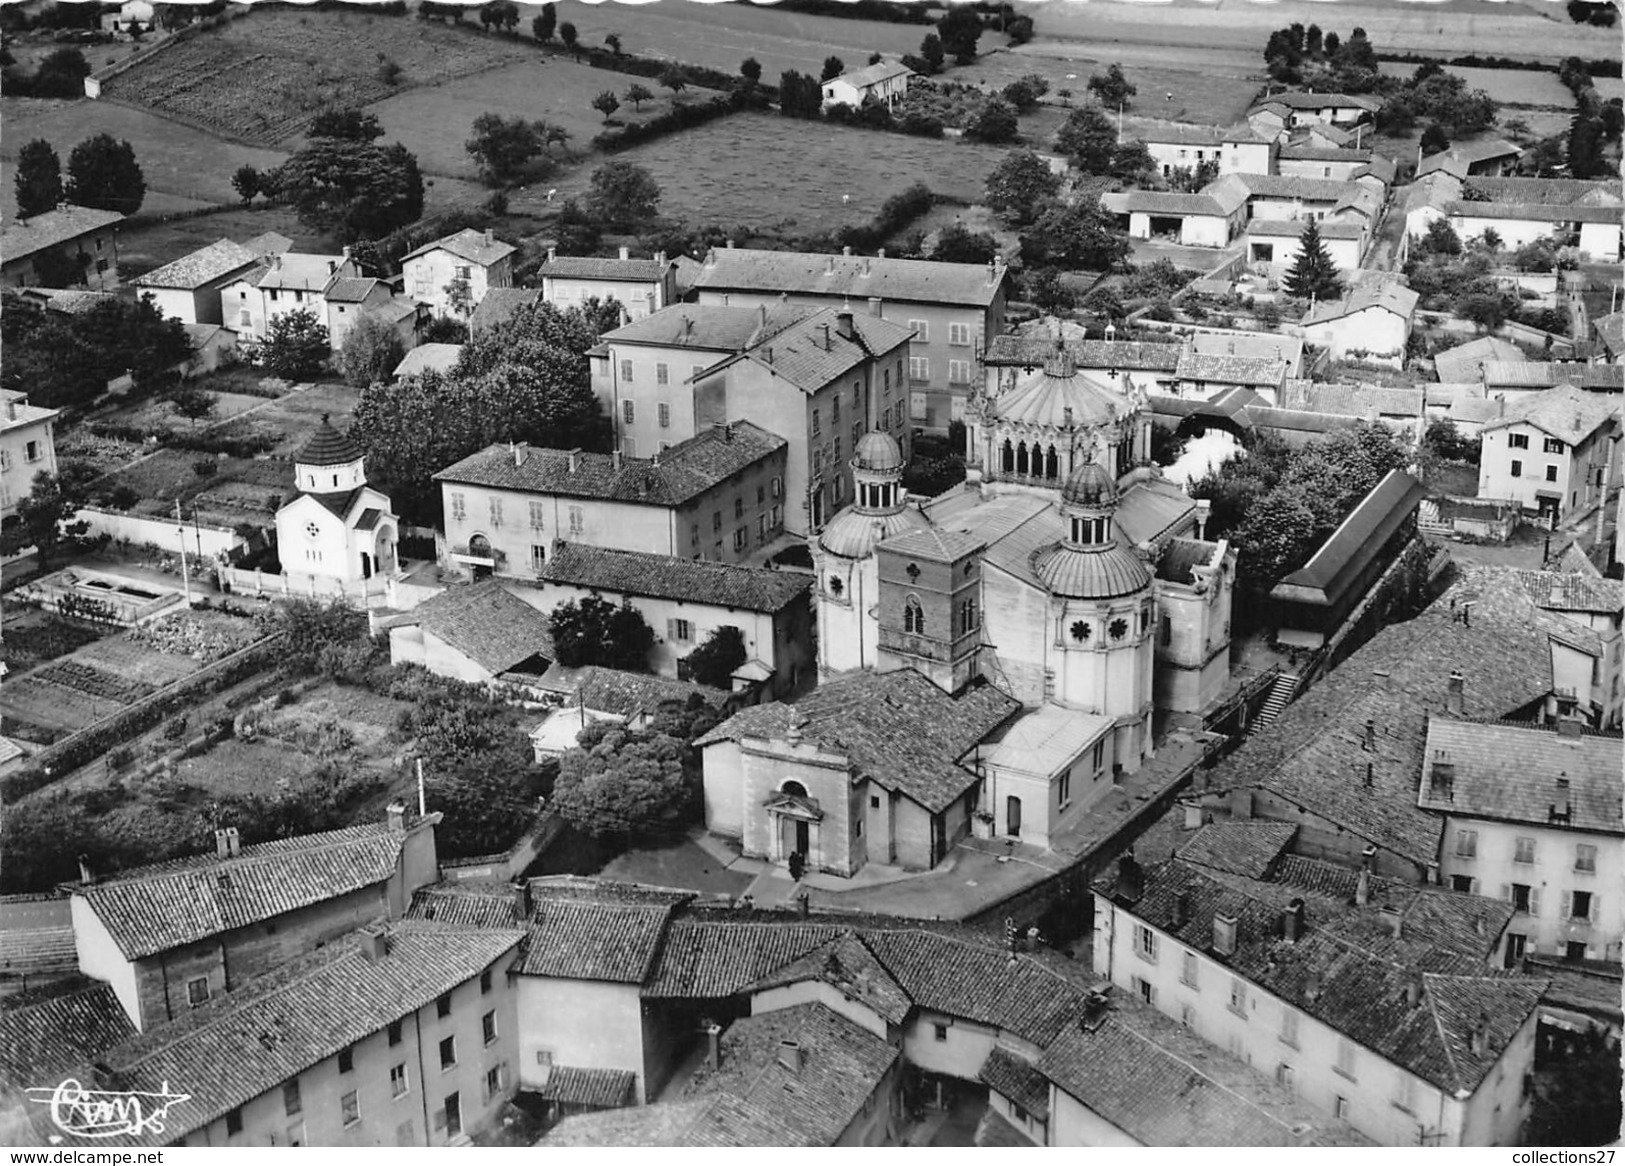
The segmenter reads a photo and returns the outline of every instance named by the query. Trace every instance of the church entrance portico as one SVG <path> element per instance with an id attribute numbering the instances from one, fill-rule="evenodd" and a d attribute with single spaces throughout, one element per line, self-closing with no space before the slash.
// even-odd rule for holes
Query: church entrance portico
<path id="1" fill-rule="evenodd" d="M 801 782 L 785 781 L 779 790 L 763 804 L 771 823 L 771 860 L 777 864 L 787 864 L 792 854 L 800 854 L 810 869 L 820 866 L 821 849 L 818 845 L 820 828 L 824 815 L 817 800 L 809 796 Z"/>

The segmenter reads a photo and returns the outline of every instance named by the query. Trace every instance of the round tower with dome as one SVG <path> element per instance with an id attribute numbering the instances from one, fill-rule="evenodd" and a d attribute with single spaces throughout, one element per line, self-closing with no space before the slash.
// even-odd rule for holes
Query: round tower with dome
<path id="1" fill-rule="evenodd" d="M 367 484 L 364 451 L 352 438 L 336 429 L 325 414 L 315 433 L 294 456 L 294 498 L 278 510 L 276 517 L 278 555 L 289 587 L 313 595 L 370 591 L 372 581 L 391 577 L 397 569 L 398 520 L 388 496 Z"/>
<path id="2" fill-rule="evenodd" d="M 817 575 L 817 616 L 820 676 L 876 665 L 879 636 L 879 582 L 874 548 L 882 540 L 929 525 L 917 508 L 909 505 L 902 481 L 904 461 L 898 442 L 888 434 L 872 431 L 859 439 L 852 462 L 855 502 L 833 516 L 810 549 Z"/>

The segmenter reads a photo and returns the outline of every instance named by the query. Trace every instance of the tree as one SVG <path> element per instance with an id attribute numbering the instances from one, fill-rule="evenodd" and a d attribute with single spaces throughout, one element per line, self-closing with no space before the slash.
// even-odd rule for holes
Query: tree
<path id="1" fill-rule="evenodd" d="M 584 746 L 562 755 L 552 803 L 564 819 L 581 832 L 595 838 L 618 836 L 629 844 L 634 839 L 667 837 L 681 830 L 691 818 L 696 792 L 683 764 L 688 745 L 663 733 L 629 732 L 622 728 L 591 726 L 580 735 Z"/>
<path id="2" fill-rule="evenodd" d="M 1284 277 L 1283 284 L 1288 293 L 1301 299 L 1336 300 L 1341 294 L 1343 285 L 1335 264 L 1321 237 L 1317 221 L 1312 219 L 1307 221 L 1300 238 L 1299 252 L 1292 266 Z"/>
<path id="3" fill-rule="evenodd" d="M 618 58 L 622 55 L 622 42 L 621 38 L 618 34 L 612 33 L 605 36 L 605 43 L 615 57 Z"/>
<path id="4" fill-rule="evenodd" d="M 1117 268 L 1131 252 L 1129 240 L 1096 203 L 1080 202 L 1071 206 L 1053 202 L 1021 237 L 1023 262 L 1040 267 L 1053 266 L 1094 271 L 1107 271 Z"/>
<path id="5" fill-rule="evenodd" d="M 925 36 L 921 42 L 919 59 L 924 62 L 925 67 L 922 71 L 929 75 L 934 75 L 942 70 L 946 57 L 946 50 L 943 42 L 939 36 L 933 33 Z"/>
<path id="6" fill-rule="evenodd" d="M 1082 106 L 1072 111 L 1055 140 L 1055 148 L 1070 159 L 1074 167 L 1084 174 L 1104 175 L 1111 172 L 1114 153 L 1118 144 L 1116 131 L 1111 122 L 1097 106 Z"/>
<path id="7" fill-rule="evenodd" d="M 1126 315 L 1126 310 L 1121 298 L 1110 286 L 1099 286 L 1088 292 L 1078 304 L 1085 311 L 1110 321 L 1121 319 Z"/>
<path id="8" fill-rule="evenodd" d="M 616 605 L 591 594 L 578 601 L 569 601 L 555 608 L 550 618 L 550 629 L 558 664 L 567 668 L 596 665 L 627 671 L 648 672 L 647 656 L 654 644 L 655 634 L 639 612 L 628 604 Z"/>
<path id="9" fill-rule="evenodd" d="M 1277 488 L 1263 495 L 1250 507 L 1235 536 L 1239 562 L 1245 563 L 1244 573 L 1253 590 L 1266 592 L 1285 575 L 1303 563 L 1316 545 L 1316 515 L 1307 490 L 1301 486 Z"/>
<path id="10" fill-rule="evenodd" d="M 597 94 L 590 104 L 596 110 L 602 114 L 606 124 L 619 107 L 621 103 L 613 91 L 605 90 Z"/>
<path id="11" fill-rule="evenodd" d="M 972 63 L 977 55 L 977 43 L 982 31 L 982 21 L 980 15 L 969 4 L 951 5 L 937 24 L 937 34 L 945 51 L 953 55 L 957 64 L 964 65 Z"/>
<path id="12" fill-rule="evenodd" d="M 1323 54 L 1323 36 L 1322 31 L 1318 25 L 1310 24 L 1306 31 L 1303 53 L 1314 58 Z"/>
<path id="13" fill-rule="evenodd" d="M 1015 140 L 1018 135 L 1018 118 L 1015 108 L 1001 97 L 993 97 L 988 100 L 966 129 L 966 137 L 989 144 L 1004 144 Z"/>
<path id="14" fill-rule="evenodd" d="M 144 176 L 129 142 L 116 140 L 111 134 L 102 133 L 80 142 L 71 152 L 68 165 L 69 178 L 67 192 L 68 201 L 84 206 L 132 215 L 141 208 L 146 189 Z"/>
<path id="15" fill-rule="evenodd" d="M 307 136 L 327 138 L 368 144 L 384 136 L 384 130 L 376 114 L 356 107 L 328 107 L 319 112 L 311 123 Z"/>
<path id="16" fill-rule="evenodd" d="M 1500 293 L 1492 290 L 1470 292 L 1459 297 L 1454 304 L 1455 314 L 1479 326 L 1487 332 L 1492 332 L 1504 324 L 1511 314 L 1508 302 Z"/>
<path id="17" fill-rule="evenodd" d="M 64 523 L 70 524 L 67 533 L 75 536 L 84 534 L 87 524 L 73 521 L 77 511 L 86 504 L 83 477 L 41 472 L 35 476 L 29 494 L 16 503 L 17 528 L 7 532 L 6 551 L 11 554 L 31 546 L 36 548 L 39 568 L 43 571 L 61 538 Z"/>
<path id="18" fill-rule="evenodd" d="M 1425 129 L 1420 140 L 1420 148 L 1423 155 L 1428 156 L 1448 150 L 1451 144 L 1448 134 L 1438 122 L 1430 122 Z"/>
<path id="19" fill-rule="evenodd" d="M 732 625 L 724 625 L 714 629 L 706 639 L 685 658 L 689 678 L 697 683 L 731 691 L 733 673 L 747 661 L 747 653 L 743 634 L 739 628 Z"/>
<path id="20" fill-rule="evenodd" d="M 59 156 L 49 142 L 43 139 L 35 139 L 25 144 L 18 155 L 15 182 L 17 213 L 19 218 L 25 218 L 55 209 L 63 200 L 63 186 Z"/>
<path id="21" fill-rule="evenodd" d="M 550 2 L 543 5 L 541 13 L 532 19 L 532 34 L 538 42 L 546 43 L 551 42 L 557 27 L 557 12 L 555 3 Z"/>
<path id="22" fill-rule="evenodd" d="M 416 220 L 422 214 L 423 180 L 415 157 L 398 143 L 386 146 L 317 137 L 287 160 L 276 172 L 275 184 L 281 195 L 293 204 L 301 222 L 310 229 L 334 236 L 344 243 L 381 236 Z"/>
<path id="23" fill-rule="evenodd" d="M 262 184 L 261 173 L 254 167 L 246 164 L 237 168 L 232 177 L 232 186 L 246 207 L 261 192 Z"/>
<path id="24" fill-rule="evenodd" d="M 654 93 L 641 83 L 634 82 L 629 87 L 625 95 L 627 100 L 634 105 L 635 110 L 640 111 L 641 101 L 653 99 Z"/>
<path id="25" fill-rule="evenodd" d="M 1048 90 L 1048 82 L 1041 74 L 1024 74 L 1008 84 L 1002 92 L 1002 96 L 1021 112 L 1026 113 L 1036 106 L 1039 100 Z"/>
<path id="26" fill-rule="evenodd" d="M 681 66 L 674 63 L 664 67 L 658 79 L 660 85 L 672 91 L 674 98 L 687 87 L 685 73 Z"/>
<path id="27" fill-rule="evenodd" d="M 465 149 L 475 159 L 484 180 L 495 185 L 504 184 L 518 177 L 543 150 L 543 136 L 540 125 L 517 116 L 508 119 L 492 110 L 477 116 L 472 125 L 474 136 L 465 143 Z"/>
<path id="28" fill-rule="evenodd" d="M 989 175 L 986 184 L 985 202 L 1001 220 L 1012 226 L 1019 227 L 1030 224 L 1060 189 L 1061 179 L 1044 160 L 1031 150 L 1016 150 L 1008 153 Z"/>
<path id="29" fill-rule="evenodd" d="M 1340 35 L 1334 31 L 1327 31 L 1323 39 L 1323 55 L 1328 58 L 1337 58 L 1342 43 Z"/>
<path id="30" fill-rule="evenodd" d="M 187 386 L 176 389 L 169 394 L 169 403 L 176 413 L 187 420 L 195 427 L 196 422 L 212 415 L 216 411 L 217 403 L 214 396 L 197 388 Z"/>
<path id="31" fill-rule="evenodd" d="M 837 56 L 831 55 L 826 58 L 823 64 L 820 79 L 821 83 L 830 81 L 846 72 L 844 62 Z"/>
<path id="32" fill-rule="evenodd" d="M 1043 314 L 1052 315 L 1071 310 L 1075 306 L 1076 298 L 1073 288 L 1062 278 L 1061 272 L 1052 267 L 1043 267 L 1032 271 L 1025 279 L 1025 295 Z"/>
<path id="33" fill-rule="evenodd" d="M 657 182 L 647 169 L 625 161 L 612 161 L 597 168 L 592 174 L 585 204 L 589 212 L 610 226 L 635 226 L 645 223 L 656 215 L 662 192 Z"/>
<path id="34" fill-rule="evenodd" d="M 1431 221 L 1422 239 L 1421 250 L 1426 253 L 1450 256 L 1462 255 L 1462 243 L 1453 226 L 1447 218 L 1441 217 Z"/>
<path id="35" fill-rule="evenodd" d="M 579 60 L 578 44 L 578 31 L 573 22 L 565 22 L 559 26 L 559 35 L 562 42 L 567 49 L 571 51 L 576 60 Z"/>
<path id="36" fill-rule="evenodd" d="M 762 65 L 754 57 L 743 60 L 740 66 L 740 73 L 742 77 L 753 85 L 760 84 L 762 72 Z"/>
<path id="37" fill-rule="evenodd" d="M 308 380 L 319 374 L 327 363 L 330 353 L 328 330 L 309 309 L 274 316 L 268 325 L 264 339 L 246 346 L 250 362 L 269 371 L 273 375 L 286 380 Z"/>
<path id="38" fill-rule="evenodd" d="M 1102 104 L 1109 108 L 1125 107 L 1129 105 L 1129 99 L 1136 95 L 1138 88 L 1128 81 L 1119 63 L 1112 63 L 1104 75 L 1092 75 L 1087 84 L 1087 89 L 1096 95 Z"/>
<path id="39" fill-rule="evenodd" d="M 806 75 L 790 69 L 781 75 L 779 87 L 780 112 L 782 116 L 809 119 L 817 118 L 822 107 L 822 88 L 811 75 Z"/>
<path id="40" fill-rule="evenodd" d="M 931 257 L 934 261 L 975 264 L 986 264 L 993 261 L 998 252 L 998 241 L 989 233 L 973 233 L 960 223 L 954 223 L 941 231 Z"/>
<path id="41" fill-rule="evenodd" d="M 437 852 L 442 858 L 470 858 L 506 851 L 534 818 L 544 783 L 544 768 L 533 765 L 530 754 L 521 741 L 502 741 L 492 750 L 434 767 L 424 781 L 426 807 L 444 816 L 435 831 Z"/>
<path id="42" fill-rule="evenodd" d="M 1005 30 L 1011 46 L 1017 46 L 1027 43 L 1032 40 L 1035 32 L 1035 24 L 1031 17 L 1023 15 L 1011 20 Z"/>
<path id="43" fill-rule="evenodd" d="M 374 313 L 363 313 L 350 328 L 341 346 L 339 360 L 347 383 L 362 388 L 389 377 L 405 355 L 404 347 L 395 328 Z"/>
<path id="44" fill-rule="evenodd" d="M 1568 139 L 1567 158 L 1571 176 L 1577 179 L 1587 179 L 1599 176 L 1607 170 L 1603 149 L 1604 140 L 1601 119 L 1589 116 L 1583 109 L 1572 119 Z"/>
<path id="45" fill-rule="evenodd" d="M 369 635 L 368 613 L 350 604 L 343 596 L 326 602 L 310 599 L 296 598 L 263 610 L 255 617 L 262 631 L 280 633 L 283 637 L 281 659 L 296 672 L 315 673 L 322 656 L 329 648 L 350 646 L 364 641 Z"/>

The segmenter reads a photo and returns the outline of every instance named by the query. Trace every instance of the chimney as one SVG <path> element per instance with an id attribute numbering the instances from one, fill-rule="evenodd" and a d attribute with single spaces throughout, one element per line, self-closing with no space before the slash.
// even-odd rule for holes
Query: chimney
<path id="1" fill-rule="evenodd" d="M 216 853 L 218 858 L 226 858 L 231 857 L 226 829 L 215 829 Z"/>
<path id="2" fill-rule="evenodd" d="M 1305 927 L 1305 907 L 1304 900 L 1300 898 L 1294 898 L 1283 913 L 1283 936 L 1289 942 L 1295 943 L 1302 937 Z"/>
<path id="3" fill-rule="evenodd" d="M 874 317 L 881 317 L 883 314 L 883 303 L 881 297 L 868 297 L 869 314 Z"/>
<path id="4" fill-rule="evenodd" d="M 493 232 L 489 229 L 484 231 L 483 240 L 484 246 L 489 247 L 493 246 L 494 242 Z"/>
<path id="5" fill-rule="evenodd" d="M 1080 1028 L 1086 1032 L 1096 1031 L 1104 1021 L 1110 1009 L 1110 1001 L 1104 992 L 1092 991 L 1085 997 L 1082 1016 L 1080 1018 Z"/>
<path id="6" fill-rule="evenodd" d="M 725 245 L 726 249 L 735 249 L 735 240 L 731 238 L 725 239 Z"/>
<path id="7" fill-rule="evenodd" d="M 557 257 L 556 247 L 551 246 L 547 248 L 547 262 L 551 263 L 555 261 Z"/>
<path id="8" fill-rule="evenodd" d="M 1370 789 L 1374 787 L 1374 763 L 1367 762 L 1365 768 L 1363 776 L 1363 788 Z"/>
<path id="9" fill-rule="evenodd" d="M 1184 887 L 1177 892 L 1173 906 L 1172 923 L 1173 927 L 1178 928 L 1185 926 L 1190 920 L 1193 906 L 1193 897 L 1189 887 Z"/>
<path id="10" fill-rule="evenodd" d="M 1202 809 L 1199 803 L 1185 803 L 1184 810 L 1184 828 L 1188 830 L 1198 829 L 1202 824 Z"/>
<path id="11" fill-rule="evenodd" d="M 707 1048 L 706 1059 L 707 1067 L 714 1072 L 720 1069 L 722 1062 L 722 1054 L 721 1037 L 723 1030 L 722 1025 L 711 1023 L 706 1026 Z"/>
<path id="12" fill-rule="evenodd" d="M 1464 715 L 1464 674 L 1459 670 L 1452 670 L 1447 680 L 1446 713 L 1456 718 Z"/>
<path id="13" fill-rule="evenodd" d="M 832 351 L 831 329 L 830 324 L 826 322 L 822 324 L 823 349 L 827 352 Z"/>
<path id="14" fill-rule="evenodd" d="M 528 458 L 528 446 L 523 443 L 517 443 L 514 448 L 515 462 L 515 466 L 522 466 Z"/>
<path id="15" fill-rule="evenodd" d="M 405 828 L 406 805 L 398 799 L 389 804 L 386 808 L 386 819 L 388 827 L 391 832 L 403 832 Z"/>
<path id="16" fill-rule="evenodd" d="M 619 260 L 626 261 L 630 259 L 630 254 L 629 247 L 625 245 L 619 246 Z"/>
<path id="17" fill-rule="evenodd" d="M 1119 858 L 1116 885 L 1117 896 L 1128 902 L 1135 902 L 1142 896 L 1144 884 L 1143 871 L 1130 849 Z"/>
<path id="18" fill-rule="evenodd" d="M 723 426 L 723 431 L 724 441 L 729 442 L 733 441 L 734 437 L 734 426 L 732 422 L 726 422 Z"/>
<path id="19" fill-rule="evenodd" d="M 617 471 L 621 470 L 622 458 L 622 453 L 619 447 L 611 450 L 612 470 Z"/>
<path id="20" fill-rule="evenodd" d="M 836 331 L 842 338 L 850 340 L 854 338 L 855 332 L 854 314 L 848 309 L 844 309 L 837 313 L 836 322 Z"/>
<path id="21" fill-rule="evenodd" d="M 991 285 L 995 283 L 997 278 L 997 268 L 994 262 L 990 260 L 987 266 L 988 282 Z"/>
<path id="22" fill-rule="evenodd" d="M 7 400 L 6 405 L 6 414 L 8 420 L 16 420 L 18 408 L 18 399 L 12 398 Z"/>
<path id="23" fill-rule="evenodd" d="M 96 881 L 96 875 L 88 864 L 88 857 L 81 854 L 77 858 L 80 880 L 83 885 L 94 885 Z"/>
<path id="24" fill-rule="evenodd" d="M 774 354 L 772 346 L 768 346 L 765 353 L 766 361 L 770 367 L 774 362 Z"/>
<path id="25" fill-rule="evenodd" d="M 826 274 L 833 274 L 835 266 L 835 257 L 832 255 L 826 257 Z"/>
<path id="26" fill-rule="evenodd" d="M 1423 994 L 1424 982 L 1421 972 L 1413 970 L 1407 975 L 1404 986 L 1404 999 L 1408 1008 L 1415 1008 L 1420 1004 Z"/>
<path id="27" fill-rule="evenodd" d="M 1234 916 L 1225 914 L 1215 914 L 1212 923 L 1212 949 L 1215 954 L 1228 957 L 1235 955 L 1238 919 Z"/>
<path id="28" fill-rule="evenodd" d="M 1321 972 L 1317 969 L 1309 972 L 1305 978 L 1303 991 L 1305 999 L 1312 1003 L 1320 998 L 1323 986 L 1323 977 Z"/>
<path id="29" fill-rule="evenodd" d="M 1577 739 L 1583 735 L 1584 721 L 1577 716 L 1563 716 L 1558 719 L 1556 727 L 1557 735 L 1562 738 Z"/>
<path id="30" fill-rule="evenodd" d="M 283 256 L 280 252 L 272 256 L 272 267 L 276 270 L 280 270 Z"/>
<path id="31" fill-rule="evenodd" d="M 1364 722 L 1362 741 L 1362 750 L 1368 752 L 1373 752 L 1375 748 L 1375 722 L 1373 718 L 1369 718 Z"/>
<path id="32" fill-rule="evenodd" d="M 654 260 L 657 266 L 662 269 L 662 274 L 664 273 L 664 269 L 667 265 L 668 258 L 667 253 L 663 251 L 656 251 L 654 255 Z"/>
<path id="33" fill-rule="evenodd" d="M 779 1044 L 777 1058 L 779 1065 L 793 1073 L 799 1073 L 804 1063 L 805 1057 L 805 1051 L 798 1041 L 791 1040 L 781 1040 Z"/>
<path id="34" fill-rule="evenodd" d="M 865 278 L 871 274 L 871 260 L 865 255 L 861 273 Z M 1578 428 L 1578 424 L 1577 422 L 1576 428 Z"/>
<path id="35" fill-rule="evenodd" d="M 1362 867 L 1357 880 L 1355 892 L 1355 905 L 1363 907 L 1369 905 L 1370 889 L 1370 873 L 1369 869 Z"/>
<path id="36" fill-rule="evenodd" d="M 522 879 L 513 886 L 513 904 L 516 920 L 520 925 L 524 925 L 531 915 L 531 896 L 529 884 L 527 880 Z"/>
<path id="37" fill-rule="evenodd" d="M 1469 1052 L 1475 1056 L 1483 1056 L 1487 1050 L 1489 1031 L 1489 1016 L 1482 1011 L 1469 1035 Z"/>
<path id="38" fill-rule="evenodd" d="M 877 250 L 877 258 L 884 260 L 886 257 L 886 248 L 882 247 Z"/>
<path id="39" fill-rule="evenodd" d="M 849 246 L 843 246 L 842 251 L 842 257 L 851 257 L 852 253 L 852 248 Z"/>
<path id="40" fill-rule="evenodd" d="M 1549 806 L 1549 822 L 1565 824 L 1571 820 L 1570 784 L 1568 777 L 1558 777 L 1556 781 L 1556 801 Z"/>
<path id="41" fill-rule="evenodd" d="M 1235 789 L 1230 792 L 1230 810 L 1232 818 L 1240 820 L 1248 820 L 1252 818 L 1253 800 L 1253 791 L 1249 789 Z"/>
<path id="42" fill-rule="evenodd" d="M 330 259 L 327 261 L 330 275 L 336 274 L 338 266 L 338 261 Z"/>
<path id="43" fill-rule="evenodd" d="M 1403 938 L 1403 917 L 1401 911 L 1397 908 L 1385 905 L 1379 908 L 1379 918 L 1383 925 L 1396 939 Z"/>
<path id="44" fill-rule="evenodd" d="M 573 474 L 578 471 L 580 458 L 583 451 L 578 447 L 568 451 L 568 472 Z"/>
<path id="45" fill-rule="evenodd" d="M 367 962 L 376 964 L 388 955 L 388 933 L 381 927 L 368 927 L 360 930 L 360 941 L 362 953 Z"/>

